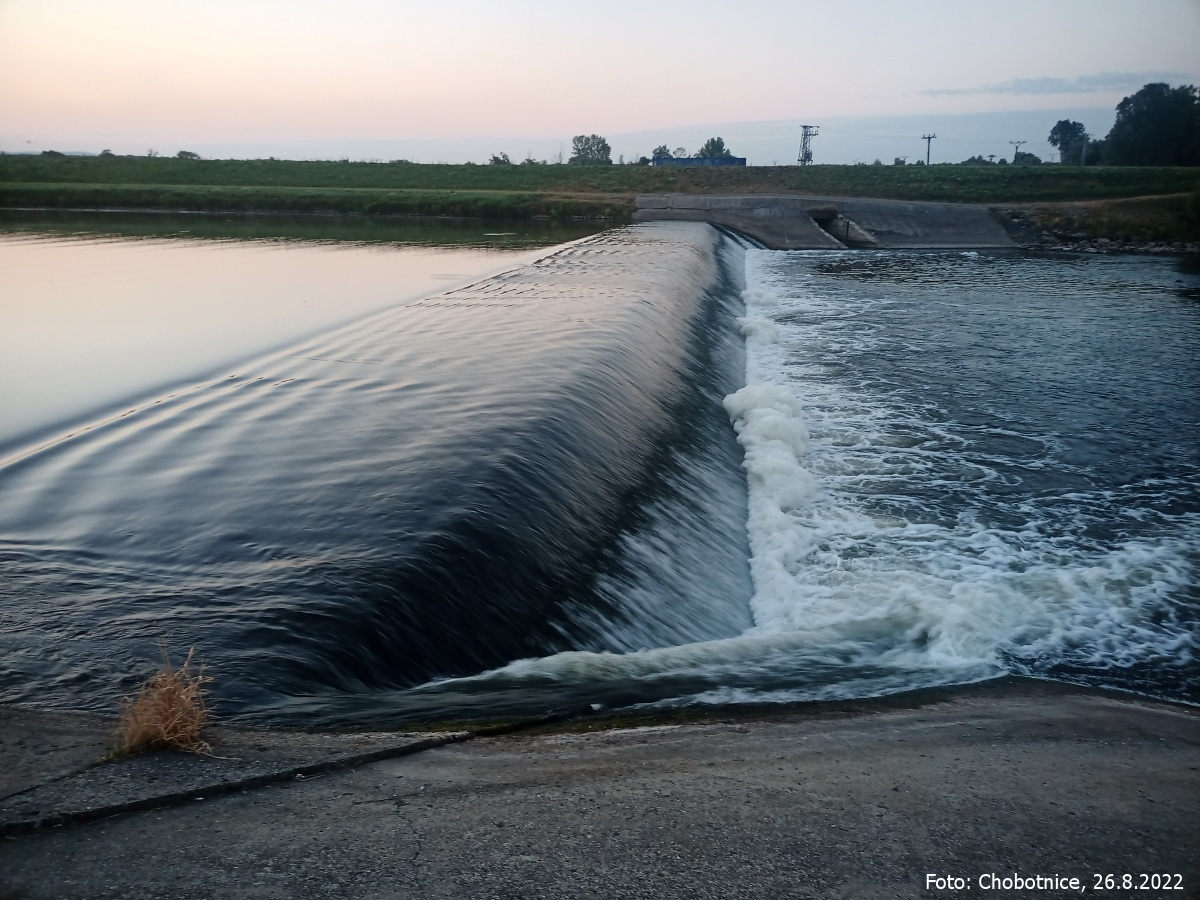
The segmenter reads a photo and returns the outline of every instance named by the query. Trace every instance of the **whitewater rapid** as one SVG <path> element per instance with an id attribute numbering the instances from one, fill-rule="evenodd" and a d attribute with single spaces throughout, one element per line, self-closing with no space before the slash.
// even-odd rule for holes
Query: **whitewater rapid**
<path id="1" fill-rule="evenodd" d="M 1195 582 L 1196 515 L 1179 515 L 1159 534 L 1098 542 L 1083 538 L 1089 517 L 1105 515 L 1113 492 L 1025 489 L 1021 483 L 1054 463 L 1053 445 L 1024 459 L 1028 474 L 1015 473 L 1017 452 L 1005 446 L 1055 442 L 1052 432 L 1012 431 L 994 411 L 984 451 L 965 449 L 965 436 L 981 427 L 976 422 L 947 422 L 931 400 L 904 403 L 875 373 L 863 372 L 855 379 L 824 377 L 844 344 L 870 345 L 876 351 L 889 337 L 883 330 L 843 325 L 848 313 L 893 302 L 884 292 L 853 298 L 808 287 L 811 279 L 782 274 L 780 254 L 751 250 L 747 255 L 746 315 L 740 322 L 747 341 L 747 386 L 724 400 L 746 455 L 755 632 L 761 634 L 826 633 L 828 647 L 877 666 L 950 673 L 959 681 L 1016 671 L 1035 675 L 1046 661 L 1108 669 L 1156 658 L 1187 663 L 1196 657 L 1197 636 L 1181 613 L 1179 599 Z M 954 496 L 987 495 L 982 503 L 953 503 Z M 964 267 L 979 254 L 961 254 Z"/>
<path id="2" fill-rule="evenodd" d="M 573 652 L 515 662 L 480 679 L 528 691 L 588 683 L 598 703 L 716 703 L 839 699 L 990 679 L 1012 673 L 1121 686 L 1185 700 L 1196 689 L 1195 566 L 1200 530 L 1194 503 L 1180 512 L 1160 513 L 1155 505 L 1188 488 L 1186 479 L 1149 497 L 1124 495 L 1064 449 L 1074 438 L 1054 431 L 1062 423 L 1005 423 L 1003 411 L 981 400 L 979 414 L 951 414 L 917 383 L 897 392 L 878 372 L 848 370 L 846 356 L 877 353 L 896 338 L 871 316 L 903 302 L 885 290 L 847 290 L 842 271 L 833 283 L 808 272 L 847 258 L 846 254 L 782 253 L 744 247 L 744 308 L 735 321 L 746 345 L 745 385 L 721 399 L 741 447 L 748 497 L 746 528 L 753 585 L 746 628 L 726 638 L 619 652 Z M 967 253 L 876 257 L 878 267 L 929 268 L 934 291 L 940 278 L 965 292 L 1008 290 L 1002 281 L 988 285 L 989 266 L 1022 265 L 1018 259 Z M 1120 529 L 1098 540 L 1096 522 L 1120 523 L 1127 505 L 1148 507 L 1128 514 L 1149 526 L 1141 535 Z M 985 393 L 968 359 L 944 390 Z M 916 358 L 937 350 L 918 336 L 906 350 Z"/>

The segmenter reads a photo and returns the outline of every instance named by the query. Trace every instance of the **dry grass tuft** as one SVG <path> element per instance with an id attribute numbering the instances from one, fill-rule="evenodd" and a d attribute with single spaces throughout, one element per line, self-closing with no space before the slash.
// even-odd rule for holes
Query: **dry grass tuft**
<path id="1" fill-rule="evenodd" d="M 204 673 L 204 666 L 193 668 L 194 646 L 189 652 L 182 666 L 174 668 L 164 647 L 162 667 L 145 683 L 136 697 L 122 699 L 117 754 L 127 754 L 149 749 L 171 749 L 206 754 L 211 753 L 211 746 L 201 738 L 201 733 L 209 721 L 209 712 L 205 700 L 204 686 L 213 680 Z"/>

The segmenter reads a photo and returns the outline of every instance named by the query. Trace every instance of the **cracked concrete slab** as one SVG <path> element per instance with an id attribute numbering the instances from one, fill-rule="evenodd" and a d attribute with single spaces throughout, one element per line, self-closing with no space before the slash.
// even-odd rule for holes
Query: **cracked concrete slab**
<path id="1" fill-rule="evenodd" d="M 0 760 L 3 764 L 5 792 L 0 796 L 0 835 L 8 835 L 245 789 L 290 779 L 301 780 L 339 768 L 417 751 L 470 737 L 466 731 L 329 734 L 285 730 L 212 727 L 205 735 L 213 747 L 210 754 L 156 751 L 109 759 L 116 721 L 82 715 L 43 713 L 6 707 L 0 709 Z"/>
<path id="2" fill-rule="evenodd" d="M 929 874 L 965 878 L 980 894 L 980 877 L 1058 874 L 1088 884 L 1096 872 L 1173 872 L 1187 897 L 1199 887 L 1200 712 L 1192 708 L 1014 678 L 1003 683 L 862 702 L 712 714 L 708 721 L 481 737 L 283 782 L 0 840 L 0 896 L 39 897 L 647 897 L 924 897 Z"/>

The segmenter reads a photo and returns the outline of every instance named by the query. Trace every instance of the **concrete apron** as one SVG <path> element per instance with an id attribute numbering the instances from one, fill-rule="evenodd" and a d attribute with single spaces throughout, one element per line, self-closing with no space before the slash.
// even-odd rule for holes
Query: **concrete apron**
<path id="1" fill-rule="evenodd" d="M 871 199 L 782 196 L 721 196 L 670 194 L 637 197 L 634 222 L 669 220 L 705 221 L 737 230 L 763 243 L 768 249 L 869 249 L 1012 248 L 1016 246 L 992 212 L 984 206 Z"/>
<path id="2" fill-rule="evenodd" d="M 546 897 L 788 897 L 1063 896 L 1079 889 L 1002 890 L 1006 877 L 1077 879 L 1091 891 L 1097 873 L 1171 875 L 1174 897 L 1197 895 L 1200 719 L 1195 709 L 1018 678 L 983 685 L 853 703 L 716 711 L 706 722 L 493 736 L 331 735 L 250 731 L 214 736 L 214 752 L 237 760 L 154 753 L 89 769 L 79 778 L 59 781 L 66 808 L 106 802 L 106 782 L 141 783 L 148 805 L 86 824 L 18 834 L 0 840 L 0 896 L 41 897 L 315 896 Z M 283 766 L 273 789 L 233 789 L 261 755 L 329 753 L 357 761 L 312 777 Z M 370 757 L 413 738 L 443 742 L 396 758 Z M 180 761 L 207 769 L 209 782 L 187 791 Z M 19 803 L 43 803 L 48 796 L 25 793 Z"/>

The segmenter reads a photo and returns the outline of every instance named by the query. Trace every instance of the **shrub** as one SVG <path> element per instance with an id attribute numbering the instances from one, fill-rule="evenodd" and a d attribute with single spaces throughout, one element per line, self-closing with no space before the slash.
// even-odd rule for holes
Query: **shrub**
<path id="1" fill-rule="evenodd" d="M 213 680 L 204 673 L 204 666 L 193 668 L 194 646 L 179 669 L 173 666 L 164 647 L 162 667 L 143 685 L 136 698 L 122 698 L 117 753 L 126 754 L 149 749 L 170 749 L 209 754 L 211 747 L 200 736 L 210 720 L 203 687 Z"/>

